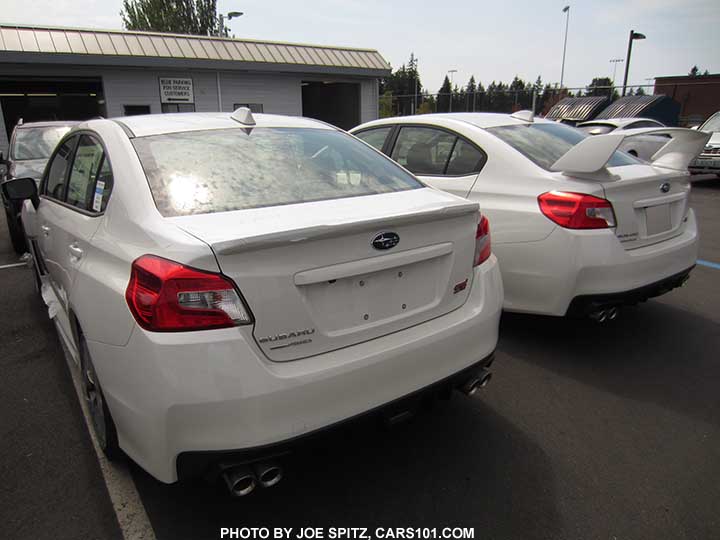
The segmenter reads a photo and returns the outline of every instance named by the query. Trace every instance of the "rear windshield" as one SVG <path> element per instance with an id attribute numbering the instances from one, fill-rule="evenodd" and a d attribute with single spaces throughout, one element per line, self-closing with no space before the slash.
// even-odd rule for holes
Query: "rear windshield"
<path id="1" fill-rule="evenodd" d="M 52 127 L 22 128 L 16 130 L 10 158 L 17 161 L 41 159 L 48 159 L 59 140 L 70 130 L 70 126 L 56 126 Z"/>
<path id="2" fill-rule="evenodd" d="M 551 166 L 563 155 L 588 135 L 578 129 L 558 123 L 533 123 L 535 124 L 505 126 L 489 128 L 487 130 L 520 152 L 536 164 L 545 169 L 550 170 Z M 638 164 L 639 161 L 624 153 L 616 151 L 608 163 L 610 167 Z"/>
<path id="3" fill-rule="evenodd" d="M 148 179 L 155 202 L 162 215 L 171 216 L 219 212 L 393 192 L 425 187 L 421 183 L 394 163 L 345 133 L 326 129 L 298 128 L 255 128 L 251 129 L 230 129 L 176 133 L 136 138 L 132 141 Z"/>

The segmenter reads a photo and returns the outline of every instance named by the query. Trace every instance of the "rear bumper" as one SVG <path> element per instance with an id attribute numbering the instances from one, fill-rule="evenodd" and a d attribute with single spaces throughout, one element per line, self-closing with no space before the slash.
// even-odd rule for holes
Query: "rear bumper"
<path id="1" fill-rule="evenodd" d="M 581 231 L 557 228 L 543 241 L 494 247 L 501 262 L 505 292 L 505 309 L 511 311 L 561 316 L 567 313 L 572 301 L 577 297 L 619 294 L 652 285 L 688 270 L 696 263 L 699 237 L 694 212 L 690 209 L 683 231 L 677 236 L 659 243 L 631 250 L 624 249 L 611 230 Z"/>
<path id="2" fill-rule="evenodd" d="M 679 273 L 654 283 L 630 290 L 616 293 L 593 295 L 584 295 L 575 297 L 568 308 L 567 315 L 577 317 L 586 316 L 599 309 L 614 306 L 633 305 L 664 294 L 685 284 L 694 266 Z"/>
<path id="3" fill-rule="evenodd" d="M 150 333 L 136 327 L 127 345 L 121 348 L 91 341 L 88 345 L 108 404 L 117 427 L 120 445 L 127 454 L 152 475 L 165 483 L 178 480 L 176 459 L 182 453 L 252 449 L 280 443 L 330 426 L 394 401 L 460 372 L 488 357 L 496 348 L 503 292 L 497 260 L 494 256 L 476 269 L 469 297 L 463 306 L 443 316 L 386 336 L 331 352 L 292 362 L 277 363 L 267 360 L 257 347 L 247 327 L 172 334 Z"/>

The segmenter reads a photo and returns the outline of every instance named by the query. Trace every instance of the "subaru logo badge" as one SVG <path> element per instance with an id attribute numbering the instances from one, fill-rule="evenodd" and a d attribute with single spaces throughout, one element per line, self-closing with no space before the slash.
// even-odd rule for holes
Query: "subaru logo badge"
<path id="1" fill-rule="evenodd" d="M 669 183 L 666 182 L 662 184 L 661 183 L 660 190 L 663 193 L 667 193 L 669 192 L 671 187 Z"/>
<path id="2" fill-rule="evenodd" d="M 394 247 L 398 244 L 400 239 L 398 234 L 391 232 L 382 232 L 374 237 L 372 241 L 372 246 L 376 249 L 381 250 L 385 250 L 390 249 Z"/>

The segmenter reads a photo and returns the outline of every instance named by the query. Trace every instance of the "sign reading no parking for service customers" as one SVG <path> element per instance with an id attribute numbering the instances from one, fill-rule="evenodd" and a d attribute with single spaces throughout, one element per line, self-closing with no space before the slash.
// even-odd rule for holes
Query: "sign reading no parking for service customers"
<path id="1" fill-rule="evenodd" d="M 159 82 L 161 99 L 161 103 L 194 103 L 193 82 L 191 78 L 182 78 L 160 77 Z"/>

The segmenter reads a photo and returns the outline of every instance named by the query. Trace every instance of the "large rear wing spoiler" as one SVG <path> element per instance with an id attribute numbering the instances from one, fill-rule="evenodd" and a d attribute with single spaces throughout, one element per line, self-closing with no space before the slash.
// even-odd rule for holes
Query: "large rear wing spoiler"
<path id="1" fill-rule="evenodd" d="M 684 128 L 662 127 L 658 128 L 643 128 L 633 129 L 601 135 L 587 137 L 573 147 L 556 161 L 551 167 L 552 171 L 567 173 L 595 173 L 604 168 L 625 138 L 643 135 L 667 135 L 671 137 L 650 159 L 650 164 L 654 166 L 677 170 L 686 170 L 689 164 L 702 150 L 712 135 L 708 133 Z"/>

